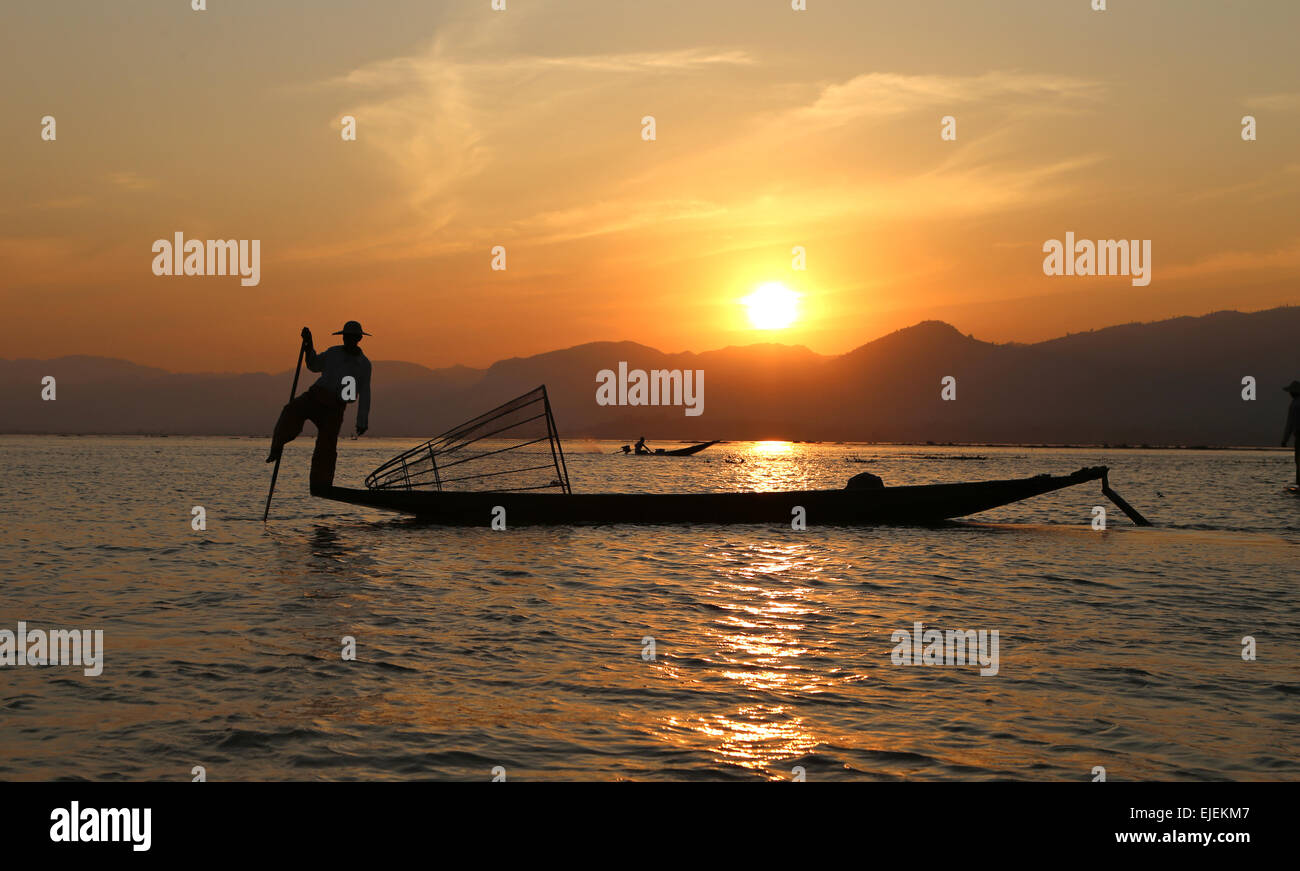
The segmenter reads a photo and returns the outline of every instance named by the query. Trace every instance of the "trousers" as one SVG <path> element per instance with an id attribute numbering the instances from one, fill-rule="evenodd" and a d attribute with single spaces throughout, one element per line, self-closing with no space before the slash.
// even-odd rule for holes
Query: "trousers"
<path id="1" fill-rule="evenodd" d="M 342 425 L 346 404 L 325 388 L 314 385 L 305 392 L 296 397 L 284 406 L 274 429 L 272 440 L 271 455 L 278 456 L 284 445 L 293 440 L 301 433 L 305 422 L 309 420 L 316 425 L 317 435 L 311 461 L 310 488 L 312 493 L 328 490 L 332 486 L 337 458 L 337 441 Z"/>

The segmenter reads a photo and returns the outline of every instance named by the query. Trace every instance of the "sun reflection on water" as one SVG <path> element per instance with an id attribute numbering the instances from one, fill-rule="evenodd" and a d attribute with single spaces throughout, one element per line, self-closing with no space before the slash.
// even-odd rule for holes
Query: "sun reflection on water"
<path id="1" fill-rule="evenodd" d="M 760 545 L 718 554 L 720 578 L 700 593 L 708 604 L 723 612 L 706 625 L 699 655 L 709 674 L 687 674 L 685 669 L 674 669 L 680 679 L 706 685 L 706 679 L 721 678 L 729 687 L 717 692 L 722 698 L 742 694 L 747 700 L 722 712 L 689 717 L 665 716 L 659 737 L 685 748 L 704 749 L 722 762 L 765 773 L 776 779 L 790 776 L 775 765 L 807 755 L 823 740 L 796 708 L 797 700 L 826 690 L 825 680 L 801 661 L 816 650 L 802 639 L 810 619 L 818 616 L 823 607 L 807 582 L 818 570 L 818 556 L 804 543 Z"/>
<path id="2" fill-rule="evenodd" d="M 682 743 L 697 744 L 701 738 L 709 745 L 710 752 L 719 760 L 755 771 L 768 771 L 776 762 L 800 757 L 812 751 L 820 743 L 807 727 L 804 718 L 792 713 L 787 706 L 772 704 L 741 705 L 734 713 L 684 720 L 673 716 L 664 722 L 670 734 L 686 734 L 695 739 Z M 773 773 L 773 779 L 784 775 Z"/>
<path id="3" fill-rule="evenodd" d="M 808 489 L 815 485 L 810 473 L 805 453 L 794 443 L 782 441 L 762 441 L 749 443 L 737 443 L 733 448 L 730 483 L 737 490 L 763 492 Z"/>

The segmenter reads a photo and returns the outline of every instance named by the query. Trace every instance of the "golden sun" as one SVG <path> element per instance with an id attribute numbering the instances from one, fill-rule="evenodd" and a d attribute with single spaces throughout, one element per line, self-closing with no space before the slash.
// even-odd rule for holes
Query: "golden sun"
<path id="1" fill-rule="evenodd" d="M 790 326 L 798 317 L 798 300 L 800 295 L 779 282 L 769 282 L 760 286 L 747 297 L 739 301 L 747 307 L 748 315 L 752 325 L 758 329 L 770 330 L 783 329 Z"/>

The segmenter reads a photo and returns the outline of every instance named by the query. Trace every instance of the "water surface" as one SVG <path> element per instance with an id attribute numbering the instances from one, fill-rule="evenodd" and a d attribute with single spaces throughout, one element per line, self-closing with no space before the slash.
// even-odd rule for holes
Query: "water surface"
<path id="1" fill-rule="evenodd" d="M 197 764 L 213 779 L 490 779 L 497 765 L 512 779 L 788 779 L 798 765 L 809 780 L 1090 779 L 1095 765 L 1118 779 L 1295 779 L 1300 776 L 1300 604 L 1294 568 L 1300 536 L 1300 500 L 1282 495 L 1290 456 L 1254 451 L 1119 451 L 742 443 L 717 446 L 693 459 L 612 456 L 617 443 L 569 442 L 568 464 L 575 491 L 659 491 L 841 487 L 850 475 L 871 470 L 893 484 L 1014 477 L 1108 463 L 1115 488 L 1160 526 L 1137 530 L 1112 508 L 1106 532 L 1091 529 L 1092 506 L 1107 505 L 1096 484 L 1081 485 L 940 528 L 627 527 L 448 529 L 307 497 L 308 437 L 289 445 L 270 524 L 259 520 L 269 475 L 260 438 L 0 437 L 0 627 L 104 629 L 105 672 L 93 678 L 72 667 L 0 668 L 0 778 L 188 780 Z M 981 678 L 976 667 L 892 666 L 890 633 L 919 621 L 936 628 L 999 630 L 1000 673 Z M 412 442 L 363 440 L 342 443 L 339 483 L 355 485 L 368 471 Z M 342 637 L 357 639 L 357 662 L 341 661 Z M 1259 660 L 1242 661 L 1242 637 L 1256 638 Z M 194 505 L 207 509 L 207 530 L 190 529 Z M 654 660 L 643 660 L 644 639 L 654 638 Z"/>

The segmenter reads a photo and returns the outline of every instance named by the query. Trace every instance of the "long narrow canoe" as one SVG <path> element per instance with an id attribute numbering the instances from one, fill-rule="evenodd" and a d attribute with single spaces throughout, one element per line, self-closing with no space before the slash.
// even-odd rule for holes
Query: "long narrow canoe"
<path id="1" fill-rule="evenodd" d="M 718 443 L 719 439 L 707 442 L 696 444 L 691 446 L 675 449 L 656 449 L 648 453 L 637 454 L 633 451 L 622 455 L 627 456 L 690 456 L 698 453 Z"/>
<path id="2" fill-rule="evenodd" d="M 645 494 L 623 493 L 578 494 L 510 492 L 461 492 L 390 489 L 354 489 L 335 487 L 319 495 L 326 499 L 406 513 L 440 525 L 489 526 L 498 506 L 505 508 L 507 526 L 526 525 L 627 524 L 790 524 L 796 508 L 803 508 L 808 525 L 924 524 L 935 523 L 973 514 L 1079 484 L 1106 478 L 1107 466 L 1082 468 L 1068 475 L 974 482 L 858 489 L 763 492 Z"/>

